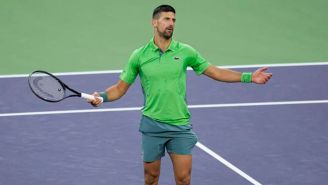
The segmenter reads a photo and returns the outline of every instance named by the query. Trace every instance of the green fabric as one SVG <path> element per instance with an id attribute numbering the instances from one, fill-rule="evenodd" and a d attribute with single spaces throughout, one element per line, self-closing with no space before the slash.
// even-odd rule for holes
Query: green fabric
<path id="1" fill-rule="evenodd" d="M 143 114 L 157 121 L 175 125 L 183 125 L 189 123 L 190 114 L 187 107 L 186 96 L 186 73 L 187 67 L 191 67 L 200 76 L 210 64 L 194 49 L 188 45 L 172 40 L 168 49 L 163 54 L 160 50 L 154 43 L 152 38 L 149 43 L 133 52 L 128 63 L 121 74 L 120 79 L 129 84 L 133 83 L 139 74 L 145 98 L 144 108 L 142 109 Z"/>
<path id="2" fill-rule="evenodd" d="M 251 83 L 252 81 L 252 73 L 250 72 L 243 72 L 241 78 L 241 82 L 244 83 Z"/>
<path id="3" fill-rule="evenodd" d="M 153 120 L 153 119 L 143 115 L 141 119 L 139 127 L 139 131 L 144 134 L 149 136 L 160 137 L 184 137 L 183 133 L 189 133 L 191 130 L 192 129 L 192 125 L 191 124 L 181 125 L 174 125 L 168 124 L 161 122 Z"/>

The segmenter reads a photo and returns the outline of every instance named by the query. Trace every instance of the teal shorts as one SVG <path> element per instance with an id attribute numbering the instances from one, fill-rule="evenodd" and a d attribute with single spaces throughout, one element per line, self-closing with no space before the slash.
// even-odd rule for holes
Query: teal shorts
<path id="1" fill-rule="evenodd" d="M 165 156 L 165 149 L 168 153 L 172 153 L 182 155 L 190 155 L 194 147 L 198 140 L 196 134 L 192 131 L 192 127 L 189 123 L 188 125 L 177 126 L 159 122 L 143 115 L 142 117 L 139 130 L 142 134 L 142 150 L 143 158 L 144 162 L 152 162 L 161 159 L 161 157 Z"/>

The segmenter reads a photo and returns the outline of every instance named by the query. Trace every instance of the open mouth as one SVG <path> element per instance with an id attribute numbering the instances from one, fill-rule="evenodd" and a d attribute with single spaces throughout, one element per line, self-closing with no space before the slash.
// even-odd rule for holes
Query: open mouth
<path id="1" fill-rule="evenodd" d="M 173 32 L 173 28 L 167 28 L 166 31 Z"/>
<path id="2" fill-rule="evenodd" d="M 165 30 L 173 31 L 173 27 L 170 27 Z"/>

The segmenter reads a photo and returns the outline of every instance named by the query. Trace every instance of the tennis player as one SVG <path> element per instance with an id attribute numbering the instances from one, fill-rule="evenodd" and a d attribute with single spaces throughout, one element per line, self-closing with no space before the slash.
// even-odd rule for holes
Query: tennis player
<path id="1" fill-rule="evenodd" d="M 186 96 L 186 74 L 187 67 L 190 67 L 199 75 L 203 74 L 215 80 L 223 82 L 236 82 L 264 84 L 271 78 L 272 74 L 266 72 L 267 68 L 261 68 L 252 73 L 243 73 L 232 70 L 220 68 L 212 65 L 201 56 L 195 49 L 188 45 L 172 39 L 176 20 L 175 13 L 175 9 L 169 5 L 161 5 L 154 9 L 152 19 L 152 24 L 154 31 L 153 37 L 147 44 L 133 52 L 126 66 L 120 76 L 120 80 L 114 85 L 108 88 L 103 92 L 95 92 L 94 96 L 100 96 L 104 98 L 104 102 L 117 100 L 125 94 L 138 75 L 140 76 L 142 86 L 145 100 L 139 130 L 142 135 L 142 150 L 144 165 L 144 176 L 146 185 L 154 185 L 158 184 L 160 173 L 161 159 L 165 154 L 166 150 L 172 161 L 174 171 L 175 179 L 177 185 L 189 185 L 191 180 L 192 158 L 192 151 L 197 141 L 197 136 L 192 130 L 192 125 L 189 120 L 190 114 L 187 107 Z M 98 106 L 102 103 L 98 99 L 91 102 L 92 105 Z"/>

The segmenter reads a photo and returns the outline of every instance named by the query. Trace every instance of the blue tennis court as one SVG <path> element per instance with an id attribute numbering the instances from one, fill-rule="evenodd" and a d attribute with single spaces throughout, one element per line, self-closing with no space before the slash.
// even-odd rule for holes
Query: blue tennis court
<path id="1" fill-rule="evenodd" d="M 198 134 L 199 142 L 193 153 L 193 161 L 192 184 L 201 185 L 229 184 L 234 185 L 254 184 L 277 185 L 321 185 L 328 181 L 328 124 L 327 120 L 328 104 L 328 89 L 327 85 L 328 63 L 311 63 L 313 64 L 274 65 L 268 70 L 274 75 L 270 82 L 263 86 L 252 84 L 229 84 L 216 82 L 203 76 L 198 77 L 192 71 L 188 71 L 187 93 L 194 131 Z M 90 185 L 125 184 L 132 185 L 143 184 L 143 170 L 138 129 L 141 114 L 139 110 L 143 104 L 143 97 L 139 81 L 134 84 L 123 98 L 115 102 L 106 104 L 99 108 L 94 108 L 81 99 L 73 98 L 55 104 L 44 102 L 36 98 L 29 89 L 26 76 L 9 76 L 0 77 L 1 96 L 0 101 L 0 184 L 7 185 Z M 65 74 L 58 76 L 74 88 L 91 93 L 95 90 L 102 90 L 118 80 L 119 74 L 114 71 L 96 74 Z M 160 184 L 175 184 L 170 162 L 167 156 L 163 159 Z M 253 71 L 255 66 L 238 66 L 237 71 Z"/>

